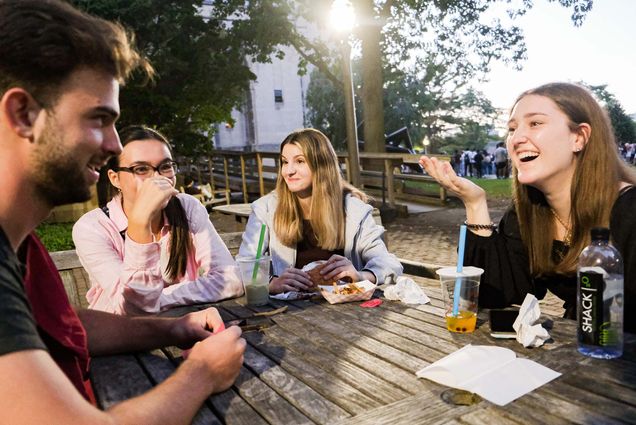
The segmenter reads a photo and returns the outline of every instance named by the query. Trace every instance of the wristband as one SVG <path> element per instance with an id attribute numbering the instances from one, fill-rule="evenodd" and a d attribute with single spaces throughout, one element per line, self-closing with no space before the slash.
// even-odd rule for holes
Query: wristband
<path id="1" fill-rule="evenodd" d="M 473 230 L 489 230 L 494 231 L 498 228 L 496 224 L 491 222 L 490 224 L 474 224 L 468 223 L 465 219 L 464 224 L 468 229 Z"/>

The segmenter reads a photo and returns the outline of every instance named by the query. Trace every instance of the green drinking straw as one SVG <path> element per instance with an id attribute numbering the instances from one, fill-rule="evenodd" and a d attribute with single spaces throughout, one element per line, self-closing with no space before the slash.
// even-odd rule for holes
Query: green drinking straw
<path id="1" fill-rule="evenodd" d="M 252 277 L 252 282 L 253 284 L 256 280 L 258 272 L 258 261 L 261 257 L 262 253 L 262 249 L 264 241 L 264 237 L 266 228 L 266 224 L 262 223 L 261 228 L 258 245 L 257 248 L 256 256 L 256 260 L 254 265 Z"/>
<path id="2" fill-rule="evenodd" d="M 461 224 L 460 229 L 459 248 L 457 265 L 456 272 L 462 274 L 465 249 L 466 233 L 466 226 Z M 459 308 L 459 303 L 461 288 L 461 283 L 462 279 L 458 276 L 456 279 L 453 296 L 453 317 L 457 317 Z"/>

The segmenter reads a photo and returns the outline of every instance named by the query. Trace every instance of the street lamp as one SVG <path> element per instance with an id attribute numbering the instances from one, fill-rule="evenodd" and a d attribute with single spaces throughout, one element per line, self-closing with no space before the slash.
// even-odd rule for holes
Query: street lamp
<path id="1" fill-rule="evenodd" d="M 333 30 L 340 35 L 340 40 L 342 51 L 343 84 L 345 103 L 345 113 L 347 146 L 349 162 L 348 169 L 351 181 L 354 186 L 360 187 L 360 173 L 358 144 L 357 127 L 355 109 L 355 101 L 350 58 L 351 52 L 350 44 L 348 39 L 355 21 L 353 8 L 350 2 L 346 0 L 335 0 L 332 5 L 330 22 Z"/>
<path id="2" fill-rule="evenodd" d="M 424 147 L 424 154 L 427 155 L 428 155 L 428 146 L 430 145 L 430 141 L 427 135 L 426 135 L 423 140 L 422 142 Z"/>

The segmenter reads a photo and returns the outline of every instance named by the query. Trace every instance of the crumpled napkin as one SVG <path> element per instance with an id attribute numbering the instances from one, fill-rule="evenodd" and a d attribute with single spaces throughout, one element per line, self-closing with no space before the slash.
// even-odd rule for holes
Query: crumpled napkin
<path id="1" fill-rule="evenodd" d="M 404 276 L 398 277 L 395 285 L 390 285 L 384 289 L 384 297 L 390 300 L 399 300 L 407 304 L 425 304 L 431 301 L 429 298 L 424 292 L 420 286 L 415 283 L 412 279 Z"/>
<path id="2" fill-rule="evenodd" d="M 289 301 L 310 298 L 318 294 L 317 292 L 310 293 L 306 292 L 302 292 L 288 291 L 290 292 L 285 292 L 277 294 L 270 294 L 270 298 L 281 300 L 285 300 Z"/>
<path id="3" fill-rule="evenodd" d="M 516 340 L 525 347 L 540 347 L 546 340 L 550 338 L 548 331 L 539 324 L 533 324 L 540 318 L 540 308 L 537 298 L 531 294 L 527 294 L 520 308 L 518 317 L 512 325 L 517 334 Z"/>

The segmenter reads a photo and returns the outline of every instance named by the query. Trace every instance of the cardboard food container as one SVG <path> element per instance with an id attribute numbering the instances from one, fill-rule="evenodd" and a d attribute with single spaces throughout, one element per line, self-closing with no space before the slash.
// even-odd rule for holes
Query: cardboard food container
<path id="1" fill-rule="evenodd" d="M 354 283 L 365 290 L 361 293 L 351 294 L 346 295 L 334 293 L 334 286 L 320 285 L 319 284 L 320 292 L 327 301 L 331 304 L 369 300 L 372 296 L 377 286 L 377 285 L 367 280 Z M 343 283 L 343 284 L 338 285 L 338 288 L 342 288 L 350 284 Z"/>

